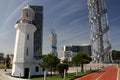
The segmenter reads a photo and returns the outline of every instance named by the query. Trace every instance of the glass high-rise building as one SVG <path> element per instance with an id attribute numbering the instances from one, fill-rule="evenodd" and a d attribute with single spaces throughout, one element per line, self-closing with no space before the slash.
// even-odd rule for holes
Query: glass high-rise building
<path id="1" fill-rule="evenodd" d="M 84 52 L 90 56 L 92 55 L 91 49 L 91 45 L 87 44 L 85 45 L 76 45 L 66 46 L 65 45 L 63 50 L 64 52 L 69 51 L 73 53 L 73 55 L 74 55 L 79 52 Z"/>
<path id="2" fill-rule="evenodd" d="M 84 45 L 86 44 L 82 45 L 72 45 L 64 46 L 63 49 L 63 57 L 60 59 L 64 61 L 64 60 L 69 62 L 70 61 L 71 61 L 73 56 L 77 54 L 79 52 L 85 52 L 87 55 L 92 56 L 91 47 L 92 46 L 88 44 Z"/>
<path id="3" fill-rule="evenodd" d="M 33 10 L 35 13 L 35 17 L 33 21 L 33 23 L 36 27 L 37 29 L 34 34 L 34 58 L 37 59 L 41 59 L 42 55 L 42 46 L 43 32 L 43 6 L 38 6 L 30 5 L 30 6 Z"/>

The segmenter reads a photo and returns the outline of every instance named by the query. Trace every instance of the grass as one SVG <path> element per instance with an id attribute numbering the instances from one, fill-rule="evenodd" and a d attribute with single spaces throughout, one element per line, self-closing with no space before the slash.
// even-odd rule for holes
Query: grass
<path id="1" fill-rule="evenodd" d="M 89 71 L 88 71 L 85 73 L 79 72 L 77 76 L 76 77 L 76 73 L 71 73 L 67 74 L 65 79 L 62 79 L 60 75 L 59 76 L 47 77 L 47 79 L 45 80 L 68 80 L 78 77 L 85 75 L 91 72 Z M 31 78 L 31 80 L 44 80 L 44 78 L 42 77 L 38 77 L 40 78 Z"/>
<path id="2" fill-rule="evenodd" d="M 0 69 L 4 69 L 5 68 L 5 64 L 1 63 L 0 64 Z"/>
<path id="3" fill-rule="evenodd" d="M 0 63 L 0 69 L 5 69 L 5 64 L 4 63 Z M 12 65 L 10 65 L 9 69 L 13 68 L 12 67 Z"/>

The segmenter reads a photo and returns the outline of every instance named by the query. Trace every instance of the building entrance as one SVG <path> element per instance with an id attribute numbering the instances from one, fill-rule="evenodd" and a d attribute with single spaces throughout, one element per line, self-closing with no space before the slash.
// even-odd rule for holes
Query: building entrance
<path id="1" fill-rule="evenodd" d="M 24 78 L 28 78 L 29 76 L 29 68 L 25 68 L 24 71 Z"/>

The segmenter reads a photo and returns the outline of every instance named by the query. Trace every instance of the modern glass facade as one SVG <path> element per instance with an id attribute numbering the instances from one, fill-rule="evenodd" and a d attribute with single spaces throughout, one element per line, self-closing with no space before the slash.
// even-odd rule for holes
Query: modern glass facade
<path id="1" fill-rule="evenodd" d="M 92 55 L 91 49 L 91 45 L 87 44 L 89 45 L 76 45 L 64 46 L 63 49 L 63 57 L 60 59 L 63 60 L 70 62 L 71 61 L 73 56 L 77 54 L 79 52 L 85 52 L 87 55 L 92 56 L 91 53 Z"/>
<path id="2" fill-rule="evenodd" d="M 43 32 L 43 6 L 35 6 L 31 5 L 30 7 L 32 8 L 35 13 L 35 17 L 33 21 L 33 23 L 36 27 L 37 29 L 34 34 L 34 58 L 37 59 L 41 59 L 42 55 L 42 46 Z"/>
<path id="3" fill-rule="evenodd" d="M 87 53 L 90 57 L 92 53 L 91 50 L 91 45 L 86 45 L 84 46 L 80 45 L 82 46 L 78 45 L 72 45 L 70 46 L 64 46 L 64 50 L 62 51 L 71 51 L 73 54 L 74 56 L 74 53 L 77 53 L 81 51 Z"/>

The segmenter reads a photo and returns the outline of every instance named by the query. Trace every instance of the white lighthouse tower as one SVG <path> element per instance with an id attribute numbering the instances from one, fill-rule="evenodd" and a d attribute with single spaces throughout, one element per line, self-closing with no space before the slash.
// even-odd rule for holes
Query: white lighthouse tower
<path id="1" fill-rule="evenodd" d="M 33 76 L 42 74 L 41 70 L 37 62 L 33 57 L 34 51 L 33 52 L 34 47 L 33 49 L 34 45 L 34 32 L 36 31 L 36 27 L 34 25 L 32 21 L 34 20 L 34 11 L 28 6 L 26 7 L 24 7 L 22 11 L 22 16 L 21 16 L 19 21 L 17 22 L 15 26 L 16 30 L 16 38 L 15 45 L 14 54 L 13 65 L 12 72 L 12 76 L 19 77 L 23 77 L 28 78 L 29 76 Z"/>

